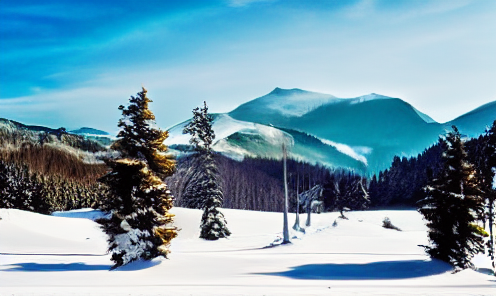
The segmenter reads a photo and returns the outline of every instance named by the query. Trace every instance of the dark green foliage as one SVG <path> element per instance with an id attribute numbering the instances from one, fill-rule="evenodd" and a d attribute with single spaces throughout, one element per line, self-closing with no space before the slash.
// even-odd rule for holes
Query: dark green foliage
<path id="1" fill-rule="evenodd" d="M 45 199 L 40 196 L 40 184 L 34 175 L 30 174 L 28 169 L 25 165 L 20 167 L 11 164 L 9 165 L 0 160 L 0 208 L 11 208 L 31 211 L 43 213 L 48 213 L 49 207 Z"/>
<path id="2" fill-rule="evenodd" d="M 131 96 L 128 107 L 120 106 L 123 116 L 118 125 L 121 129 L 112 148 L 120 152 L 120 157 L 116 159 L 107 159 L 106 163 L 111 168 L 110 172 L 99 180 L 109 188 L 109 197 L 101 205 L 101 209 L 112 212 L 110 219 L 99 221 L 109 236 L 109 251 L 115 264 L 113 269 L 139 259 L 150 260 L 159 256 L 168 257 L 170 241 L 177 236 L 177 228 L 172 225 L 173 215 L 169 213 L 173 203 L 173 197 L 161 178 L 169 176 L 174 172 L 174 163 L 169 155 L 165 154 L 167 148 L 162 142 L 167 138 L 168 133 L 155 128 L 155 118 L 153 114 L 148 108 L 148 103 L 152 101 L 146 96 L 147 92 L 144 88 L 135 96 Z"/>
<path id="3" fill-rule="evenodd" d="M 370 203 L 369 199 L 369 195 L 367 191 L 366 179 L 353 173 L 345 171 L 336 171 L 331 175 L 329 175 L 324 187 L 324 200 L 325 208 L 332 211 L 339 210 L 343 218 L 344 216 L 344 212 L 350 210 L 363 210 L 367 209 Z"/>
<path id="4" fill-rule="evenodd" d="M 479 179 L 474 167 L 467 162 L 467 155 L 465 151 L 463 142 L 457 128 L 453 126 L 453 131 L 448 134 L 445 141 L 446 150 L 443 154 L 444 166 L 437 179 L 432 180 L 426 188 L 426 198 L 419 202 L 420 207 L 419 211 L 428 222 L 430 246 L 423 246 L 431 257 L 442 260 L 451 264 L 455 267 L 462 269 L 473 266 L 470 261 L 473 256 L 481 250 L 483 241 L 481 236 L 477 234 L 471 224 L 475 222 L 478 215 L 482 212 L 483 208 L 481 197 L 482 192 L 478 188 Z"/>
<path id="5" fill-rule="evenodd" d="M 277 161 L 262 159 L 245 158 L 243 161 L 239 162 L 226 157 L 220 154 L 212 154 L 219 173 L 218 178 L 220 187 L 223 193 L 223 203 L 222 207 L 226 208 L 263 211 L 282 211 L 283 205 L 283 200 L 279 197 L 284 194 L 281 180 L 268 174 L 266 170 L 273 170 L 272 165 L 278 165 Z M 177 163 L 177 172 L 171 177 L 166 179 L 167 183 L 171 185 L 171 190 L 176 198 L 176 206 L 195 208 L 202 208 L 200 203 L 202 199 L 200 195 L 194 193 L 199 191 L 194 189 L 196 181 L 201 171 L 201 166 L 199 166 L 199 158 L 195 154 L 178 158 Z"/>
<path id="6" fill-rule="evenodd" d="M 48 214 L 54 211 L 64 211 L 83 208 L 94 207 L 103 199 L 107 193 L 104 186 L 97 184 L 86 184 L 54 176 L 44 176 L 38 173 L 30 173 L 27 166 L 19 166 L 15 164 L 9 164 L 0 160 L 0 208 L 11 208 L 31 211 L 44 214 Z"/>
<path id="7" fill-rule="evenodd" d="M 223 215 L 218 209 L 223 204 L 223 194 L 218 177 L 219 173 L 214 159 L 214 155 L 211 148 L 215 135 L 212 126 L 213 117 L 208 114 L 208 108 L 205 101 L 203 108 L 195 108 L 193 111 L 193 119 L 184 129 L 183 133 L 191 135 L 190 143 L 193 145 L 197 153 L 194 157 L 198 169 L 196 173 L 192 175 L 184 196 L 185 204 L 189 206 L 203 209 L 200 238 L 210 240 L 214 240 L 227 237 L 231 234 L 227 227 L 227 223 Z"/>
<path id="8" fill-rule="evenodd" d="M 491 127 L 486 131 L 485 135 L 480 136 L 476 141 L 471 141 L 466 149 L 469 150 L 469 158 L 472 163 L 474 163 L 481 180 L 480 185 L 483 194 L 484 202 L 486 209 L 479 218 L 481 220 L 488 225 L 489 237 L 487 244 L 488 255 L 491 258 L 493 270 L 496 274 L 495 250 L 494 235 L 493 231 L 496 215 L 495 211 L 496 205 L 496 191 L 494 188 L 494 180 L 496 172 L 496 119 Z"/>
<path id="9" fill-rule="evenodd" d="M 219 185 L 223 193 L 223 208 L 279 212 L 283 211 L 284 201 L 281 197 L 284 193 L 281 169 L 283 165 L 281 160 L 247 157 L 240 161 L 236 161 L 219 154 L 212 154 L 218 170 Z M 335 196 L 331 189 L 334 180 L 341 180 L 342 183 L 349 184 L 357 190 L 352 203 L 347 203 L 346 207 L 356 210 L 364 210 L 368 205 L 368 201 L 364 198 L 364 194 L 359 183 L 360 179 L 366 190 L 365 181 L 362 176 L 343 170 L 333 170 L 321 165 L 314 165 L 291 159 L 287 159 L 288 171 L 288 186 L 290 201 L 290 212 L 296 212 L 296 194 L 310 189 L 318 184 L 323 184 L 325 188 L 322 197 L 325 211 L 331 211 L 338 210 L 335 200 Z M 201 201 L 201 195 L 192 193 L 199 192 L 193 189 L 195 181 L 201 172 L 198 155 L 189 155 L 177 158 L 177 170 L 175 174 L 166 180 L 176 198 L 176 206 L 195 208 L 201 208 L 201 204 L 196 205 L 196 201 Z M 300 212 L 305 211 L 304 204 L 300 204 Z"/>
<path id="10" fill-rule="evenodd" d="M 494 234 L 493 229 L 496 218 L 495 207 L 496 209 L 496 183 L 495 185 L 496 173 L 496 120 L 486 134 L 486 149 L 484 150 L 485 160 L 485 165 L 482 173 L 483 179 L 483 186 L 485 202 L 487 206 L 486 216 L 489 224 L 489 240 L 487 245 L 488 249 L 488 254 L 492 262 L 493 271 L 496 275 L 495 249 Z"/>
<path id="11" fill-rule="evenodd" d="M 121 105 L 118 109 L 122 111 L 123 118 L 119 120 L 118 127 L 121 129 L 117 136 L 116 142 L 112 145 L 112 148 L 119 151 L 123 157 L 144 160 L 153 173 L 162 178 L 172 175 L 174 171 L 174 163 L 171 157 L 163 153 L 168 149 L 163 143 L 168 136 L 168 132 L 155 128 L 155 117 L 152 112 L 148 109 L 148 105 L 151 101 L 146 95 L 147 91 L 144 89 L 135 97 L 131 96 L 128 107 Z"/>
<path id="12" fill-rule="evenodd" d="M 167 247 L 171 239 L 177 235 L 175 227 L 171 225 L 173 215 L 169 213 L 173 198 L 166 186 L 158 177 L 151 175 L 144 161 L 131 161 L 124 159 L 111 162 L 112 173 L 105 176 L 100 180 L 110 188 L 110 197 L 104 208 L 113 210 L 110 220 L 102 221 L 104 230 L 109 234 L 109 250 L 112 254 L 112 259 L 115 263 L 114 268 L 139 259 L 150 260 L 159 256 L 166 256 L 169 252 Z"/>
<path id="13" fill-rule="evenodd" d="M 217 209 L 222 206 L 223 194 L 218 184 L 217 178 L 218 174 L 217 168 L 213 160 L 211 159 L 212 155 L 206 155 L 205 163 L 201 166 L 204 168 L 204 172 L 201 177 L 198 183 L 204 187 L 200 190 L 204 193 L 203 203 L 202 207 L 204 210 L 202 217 L 201 233 L 199 237 L 209 240 L 214 240 L 221 238 L 228 237 L 231 233 L 227 227 L 227 223 L 225 220 L 224 215 Z"/>
<path id="14" fill-rule="evenodd" d="M 381 171 L 378 175 L 374 175 L 369 185 L 370 198 L 372 207 L 397 206 L 397 205 L 408 206 L 414 206 L 416 202 L 424 198 L 424 193 L 423 189 L 431 179 L 437 176 L 442 168 L 442 153 L 444 149 L 444 142 L 440 140 L 437 144 L 427 149 L 416 157 L 408 158 L 401 158 L 397 156 L 394 157 L 391 167 L 385 171 Z"/>

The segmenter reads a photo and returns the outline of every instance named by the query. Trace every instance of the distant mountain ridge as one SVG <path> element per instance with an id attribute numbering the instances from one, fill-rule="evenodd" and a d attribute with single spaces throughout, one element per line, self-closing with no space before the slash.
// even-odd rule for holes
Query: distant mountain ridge
<path id="1" fill-rule="evenodd" d="M 105 136 L 109 136 L 111 135 L 107 132 L 100 130 L 92 128 L 87 127 L 83 127 L 76 130 L 73 130 L 69 131 L 70 133 L 84 135 L 94 135 Z"/>
<path id="2" fill-rule="evenodd" d="M 435 143 L 453 125 L 458 126 L 462 134 L 473 137 L 483 134 L 486 126 L 491 125 L 496 118 L 496 102 L 489 103 L 444 124 L 437 122 L 401 99 L 384 96 L 374 93 L 354 98 L 338 98 L 331 95 L 306 91 L 299 89 L 287 89 L 275 88 L 272 92 L 243 104 L 222 116 L 229 116 L 230 120 L 269 127 L 273 129 L 283 131 L 293 139 L 294 143 L 292 150 L 292 157 L 312 162 L 319 162 L 330 166 L 347 168 L 369 174 L 389 167 L 394 156 L 414 156 Z M 214 123 L 214 130 L 220 138 L 223 148 L 235 146 L 240 155 L 271 157 L 279 157 L 279 147 L 263 145 L 271 140 L 256 131 L 239 130 L 233 131 Z M 177 134 L 171 132 L 169 143 L 177 142 Z M 214 145 L 214 149 L 224 153 L 223 149 Z M 264 149 L 271 150 L 270 156 L 264 153 Z M 255 149 L 255 143 L 259 143 Z"/>
<path id="3" fill-rule="evenodd" d="M 4 124 L 5 125 L 9 125 L 16 128 L 28 130 L 38 132 L 57 133 L 61 131 L 61 128 L 57 129 L 50 128 L 42 126 L 34 125 L 27 125 L 20 123 L 16 121 L 3 118 L 0 118 L 0 123 Z"/>
<path id="4" fill-rule="evenodd" d="M 3 118 L 0 118 L 0 128 L 6 128 L 12 130 L 22 130 L 39 133 L 44 133 L 51 134 L 55 135 L 60 138 L 64 134 L 71 134 L 79 136 L 96 141 L 105 146 L 111 145 L 112 139 L 109 133 L 99 130 L 91 128 L 85 127 L 72 131 L 68 131 L 63 127 L 56 129 L 51 128 L 43 126 L 33 125 L 27 125 L 20 123 L 16 121 Z"/>
<path id="5" fill-rule="evenodd" d="M 0 118 L 0 123 L 10 125 L 16 128 L 28 130 L 38 132 L 57 133 L 61 131 L 66 131 L 66 129 L 62 127 L 57 129 L 47 127 L 43 126 L 33 125 L 26 125 L 22 123 L 13 120 L 2 118 Z M 92 128 L 87 127 L 83 127 L 76 130 L 67 131 L 69 133 L 83 135 L 90 134 L 94 135 L 109 136 L 110 134 L 104 131 Z"/>

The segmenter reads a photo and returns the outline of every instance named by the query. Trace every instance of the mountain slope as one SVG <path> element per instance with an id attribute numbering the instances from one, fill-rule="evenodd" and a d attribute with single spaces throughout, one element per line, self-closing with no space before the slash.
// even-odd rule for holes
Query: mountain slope
<path id="1" fill-rule="evenodd" d="M 445 124 L 446 128 L 448 128 L 452 125 L 456 125 L 462 133 L 470 137 L 476 137 L 480 135 L 484 131 L 486 126 L 491 126 L 496 118 L 496 101 L 486 104 L 455 119 Z"/>
<path id="2" fill-rule="evenodd" d="M 271 143 L 270 134 L 283 133 L 294 141 L 292 157 L 336 167 L 344 167 L 371 174 L 389 167 L 394 156 L 415 156 L 431 145 L 435 144 L 440 136 L 450 129 L 452 124 L 457 125 L 462 133 L 472 137 L 479 136 L 496 117 L 496 102 L 487 104 L 452 121 L 444 124 L 438 123 L 431 118 L 400 99 L 376 94 L 371 94 L 350 99 L 338 98 L 331 95 L 305 91 L 300 89 L 283 89 L 277 88 L 268 94 L 243 104 L 225 115 L 226 124 L 213 126 L 219 141 L 216 145 L 217 150 L 235 158 L 243 155 L 269 157 L 280 157 L 279 146 Z M 188 136 L 183 134 L 183 144 L 187 144 Z M 179 128 L 182 132 L 183 124 L 171 129 Z"/>
<path id="3" fill-rule="evenodd" d="M 369 171 L 376 171 L 388 167 L 394 155 L 409 156 L 414 155 L 436 142 L 438 137 L 444 130 L 443 126 L 403 101 L 399 99 L 374 94 L 348 99 L 338 99 L 334 97 L 326 102 L 298 116 L 285 112 L 268 108 L 269 100 L 288 103 L 297 102 L 300 106 L 306 103 L 308 94 L 304 91 L 284 90 L 277 89 L 270 94 L 254 100 L 241 106 L 229 113 L 233 118 L 265 124 L 269 124 L 278 127 L 291 129 L 306 133 L 330 141 L 344 144 L 352 148 L 357 147 L 364 148 L 370 152 L 367 156 Z M 285 100 L 286 96 L 292 100 Z"/>
<path id="4" fill-rule="evenodd" d="M 283 142 L 292 143 L 290 152 L 293 158 L 312 163 L 321 163 L 333 167 L 343 167 L 362 172 L 364 172 L 366 167 L 366 161 L 351 153 L 347 153 L 345 147 L 341 146 L 337 143 L 330 143 L 304 133 L 289 129 L 281 129 L 257 123 L 236 120 L 226 114 L 214 114 L 213 127 L 216 137 L 213 143 L 213 149 L 231 158 L 239 160 L 246 156 L 253 157 L 259 157 L 280 159 L 282 157 L 281 146 Z M 178 151 L 187 152 L 189 143 L 190 135 L 181 133 L 184 127 L 189 121 L 188 120 L 169 129 L 169 136 L 164 142 L 171 150 Z"/>

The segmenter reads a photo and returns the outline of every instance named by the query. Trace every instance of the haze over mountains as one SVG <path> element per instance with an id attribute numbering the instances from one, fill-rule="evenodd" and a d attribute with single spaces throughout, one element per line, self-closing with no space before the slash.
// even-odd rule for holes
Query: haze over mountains
<path id="1" fill-rule="evenodd" d="M 394 156 L 414 156 L 433 144 L 454 125 L 460 129 L 461 133 L 469 137 L 475 137 L 483 133 L 487 127 L 496 119 L 496 102 L 491 102 L 446 123 L 438 123 L 399 98 L 393 98 L 377 94 L 371 94 L 349 99 L 297 89 L 283 89 L 277 88 L 268 94 L 248 102 L 225 114 L 215 114 L 213 126 L 217 136 L 214 149 L 234 158 L 246 156 L 280 157 L 280 146 L 284 138 L 294 143 L 291 151 L 294 158 L 305 160 L 313 163 L 317 162 L 334 167 L 343 167 L 369 174 L 389 167 Z M 169 129 L 170 136 L 165 143 L 177 149 L 188 142 L 188 137 L 181 132 L 187 121 Z"/>

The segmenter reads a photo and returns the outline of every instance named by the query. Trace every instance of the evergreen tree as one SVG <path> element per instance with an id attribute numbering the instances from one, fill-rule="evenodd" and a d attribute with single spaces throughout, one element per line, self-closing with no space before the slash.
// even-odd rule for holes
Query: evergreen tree
<path id="1" fill-rule="evenodd" d="M 482 211 L 481 192 L 478 187 L 478 177 L 473 166 L 466 161 L 467 157 L 461 137 L 457 128 L 453 125 L 453 131 L 448 133 L 445 140 L 446 144 L 446 149 L 443 155 L 444 166 L 438 178 L 433 180 L 425 189 L 426 193 L 426 198 L 418 203 L 421 205 L 420 212 L 428 222 L 430 246 L 423 246 L 431 257 L 445 261 L 460 269 L 464 269 L 473 266 L 470 261 L 473 256 L 481 250 L 483 241 L 474 223 L 478 213 Z"/>
<path id="2" fill-rule="evenodd" d="M 493 270 L 496 274 L 495 253 L 495 249 L 493 228 L 495 220 L 496 194 L 496 186 L 495 182 L 496 174 L 496 119 L 491 128 L 487 130 L 485 137 L 482 161 L 480 163 L 482 179 L 482 185 L 484 193 L 484 197 L 486 206 L 486 212 L 485 214 L 488 221 L 489 231 L 489 240 L 487 244 L 489 257 L 491 258 Z"/>
<path id="3" fill-rule="evenodd" d="M 208 108 L 205 101 L 203 108 L 195 108 L 193 111 L 193 118 L 184 128 L 183 133 L 191 135 L 190 143 L 193 145 L 197 153 L 196 160 L 198 171 L 194 176 L 186 190 L 184 198 L 191 207 L 202 208 L 204 212 L 202 216 L 200 237 L 209 240 L 214 240 L 227 237 L 231 234 L 228 228 L 224 216 L 217 208 L 222 207 L 223 197 L 223 193 L 219 185 L 218 175 L 219 175 L 211 146 L 215 137 L 212 127 L 213 118 L 208 113 Z"/>
<path id="4" fill-rule="evenodd" d="M 118 140 L 113 144 L 112 148 L 120 152 L 121 156 L 117 159 L 107 159 L 106 163 L 113 170 L 99 180 L 109 187 L 109 197 L 102 207 L 107 210 L 111 210 L 112 215 L 109 220 L 102 221 L 104 229 L 109 236 L 109 251 L 115 264 L 112 269 L 139 259 L 150 260 L 159 256 L 167 257 L 170 241 L 177 236 L 177 229 L 172 225 L 173 215 L 168 211 L 172 208 L 173 197 L 162 179 L 172 174 L 174 169 L 174 162 L 165 153 L 167 148 L 162 142 L 167 138 L 168 133 L 155 128 L 155 117 L 148 107 L 148 103 L 152 101 L 146 96 L 147 92 L 144 87 L 135 97 L 131 96 L 128 107 L 120 106 L 123 116 L 118 125 L 121 129 L 117 136 Z"/>

